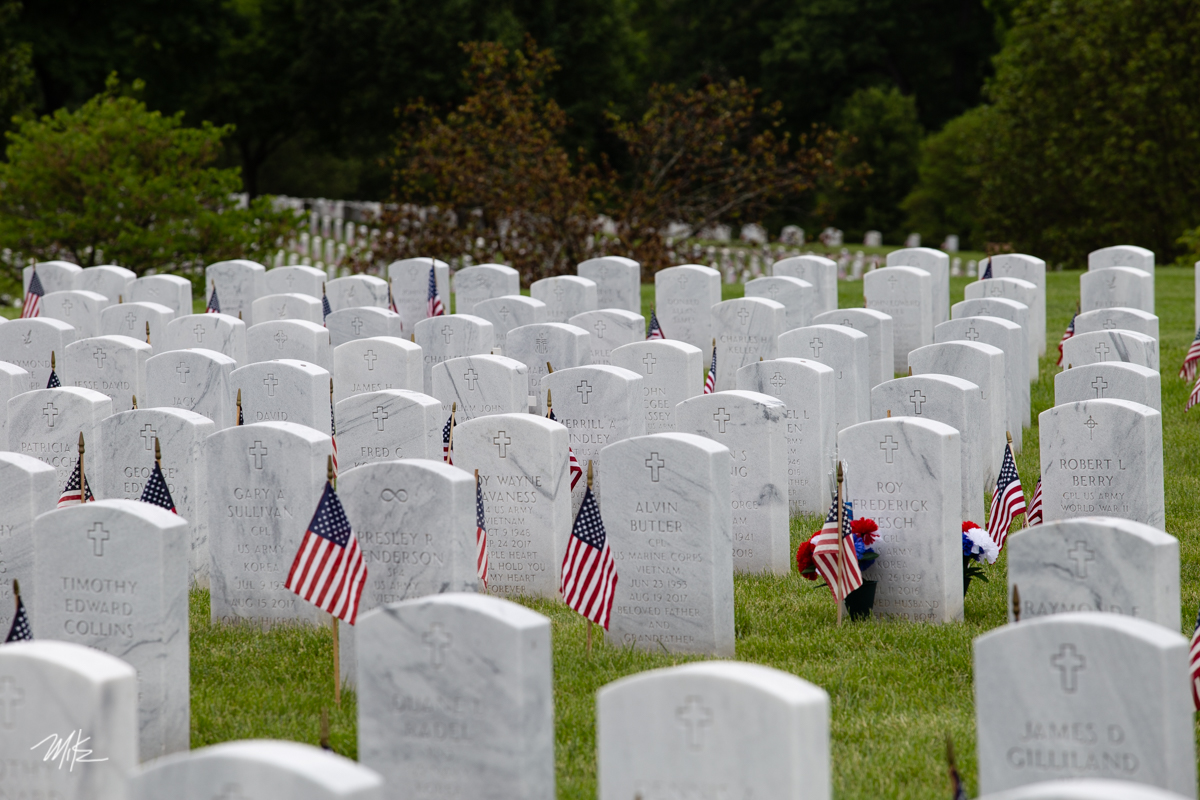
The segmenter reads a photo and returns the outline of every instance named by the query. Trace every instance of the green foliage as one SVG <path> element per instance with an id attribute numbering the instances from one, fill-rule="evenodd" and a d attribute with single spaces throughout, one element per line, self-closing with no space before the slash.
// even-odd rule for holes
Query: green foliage
<path id="1" fill-rule="evenodd" d="M 929 241 L 940 241 L 946 234 L 959 234 L 961 247 L 983 249 L 985 237 L 980 227 L 980 196 L 982 192 L 983 153 L 996 113 L 995 107 L 984 105 L 974 109 L 948 123 L 942 130 L 926 138 L 921 144 L 918 184 L 901 205 L 908 215 L 907 229 L 921 232 Z"/>
<path id="2" fill-rule="evenodd" d="M 832 223 L 845 230 L 848 240 L 861 240 L 866 230 L 880 230 L 887 241 L 903 241 L 905 233 L 900 203 L 916 184 L 922 129 L 918 119 L 915 97 L 903 95 L 897 88 L 872 87 L 855 92 L 846 103 L 838 117 L 838 127 L 848 137 L 852 137 L 838 158 L 847 170 L 862 164 L 870 164 L 871 172 L 861 180 L 849 180 L 843 190 L 823 192 L 824 212 Z"/>
<path id="3" fill-rule="evenodd" d="M 956 131 L 971 141 L 939 151 L 944 163 L 923 172 L 944 174 L 955 157 L 965 173 L 977 169 L 981 179 L 978 200 L 979 227 L 991 241 L 1011 243 L 1018 251 L 1037 253 L 1048 261 L 1081 266 L 1083 253 L 1118 241 L 1154 249 L 1164 261 L 1179 250 L 1175 242 L 1183 231 L 1196 225 L 1200 194 L 1200 175 L 1192 167 L 1200 158 L 1200 54 L 1193 45 L 1200 33 L 1200 6 L 1189 0 L 1030 0 L 1018 8 L 987 92 L 993 110 Z M 926 210 L 953 206 L 945 179 L 926 183 L 918 190 Z"/>
<path id="4" fill-rule="evenodd" d="M 184 272 L 224 258 L 263 256 L 297 222 L 290 212 L 274 212 L 266 198 L 245 209 L 238 209 L 232 194 L 241 187 L 237 170 L 212 168 L 229 127 L 184 127 L 181 113 L 168 117 L 148 110 L 141 101 L 119 94 L 115 76 L 111 77 L 107 92 L 88 101 L 76 112 L 61 109 L 51 116 L 24 121 L 16 131 L 8 133 L 7 161 L 0 163 L 0 246 L 40 260 L 64 258 L 85 266 L 117 262 L 141 274 L 149 270 Z"/>
<path id="5" fill-rule="evenodd" d="M 21 13 L 22 5 L 14 0 L 0 0 L 0 132 L 8 129 L 10 119 L 25 110 L 29 106 L 28 93 L 33 83 L 34 74 L 31 66 L 32 48 L 27 42 L 16 41 L 14 22 Z"/>

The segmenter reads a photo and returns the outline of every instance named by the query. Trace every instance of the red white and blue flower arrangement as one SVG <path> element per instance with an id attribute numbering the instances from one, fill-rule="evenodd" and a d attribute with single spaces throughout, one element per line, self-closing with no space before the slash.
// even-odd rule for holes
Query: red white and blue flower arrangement
<path id="1" fill-rule="evenodd" d="M 993 541 L 986 531 L 971 521 L 963 521 L 962 526 L 963 570 L 963 588 L 965 596 L 971 580 L 976 578 L 983 582 L 989 582 L 980 564 L 984 563 L 991 564 L 995 562 L 999 555 L 999 548 Z"/>
<path id="2" fill-rule="evenodd" d="M 844 601 L 852 619 L 862 619 L 868 617 L 873 606 L 876 585 L 876 581 L 865 579 L 866 572 L 878 557 L 878 553 L 871 548 L 877 539 L 878 525 L 870 517 L 850 521 L 851 533 L 860 572 L 864 575 L 863 584 L 848 595 Z M 813 540 L 822 532 L 818 528 L 809 540 L 800 545 L 796 553 L 797 568 L 801 575 L 807 579 L 814 581 L 820 578 L 813 555 L 815 547 Z"/>

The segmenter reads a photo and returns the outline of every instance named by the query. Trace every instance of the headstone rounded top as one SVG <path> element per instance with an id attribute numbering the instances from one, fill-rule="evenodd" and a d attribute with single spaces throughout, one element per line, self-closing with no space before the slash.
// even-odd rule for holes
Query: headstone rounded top
<path id="1" fill-rule="evenodd" d="M 368 347 L 373 342 L 390 345 L 408 351 L 421 351 L 421 346 L 407 339 L 389 336 L 377 336 L 353 340 L 344 343 L 338 346 L 335 350 L 340 350 L 345 348 L 351 351 Z"/>
<path id="2" fill-rule="evenodd" d="M 37 317 L 35 318 L 15 319 L 2 323 L 6 326 L 35 327 L 43 326 L 60 332 L 75 331 L 75 327 L 61 320 L 47 317 Z"/>
<path id="3" fill-rule="evenodd" d="M 823 256 L 809 254 L 791 257 L 774 262 L 774 268 L 782 265 L 787 266 L 792 264 L 801 265 L 805 264 L 826 267 L 832 266 L 836 268 L 838 262 Z"/>
<path id="4" fill-rule="evenodd" d="M 971 349 L 987 355 L 1003 355 L 1004 351 L 993 345 L 977 341 L 963 340 L 950 340 L 952 341 L 941 342 L 918 348 L 910 353 L 910 360 L 914 354 L 927 352 L 928 348 L 948 349 L 959 348 Z"/>
<path id="5" fill-rule="evenodd" d="M 677 442 L 695 447 L 709 453 L 715 453 L 728 452 L 728 447 L 710 438 L 696 434 L 675 432 L 662 432 L 629 438 L 610 445 L 604 449 L 615 448 L 636 447 L 643 442 L 666 441 Z"/>
<path id="6" fill-rule="evenodd" d="M 613 317 L 619 317 L 632 323 L 640 320 L 644 325 L 645 319 L 641 314 L 624 309 L 614 308 L 600 308 L 581 312 L 573 316 L 569 319 L 567 324 L 574 325 L 582 329 L 585 327 L 575 321 L 579 320 L 584 323 L 594 315 L 601 314 Z"/>
<path id="7" fill-rule="evenodd" d="M 33 457 L 10 451 L 0 451 L 0 463 L 7 463 L 15 466 L 28 473 L 45 472 L 47 471 L 54 472 L 55 468 Z"/>
<path id="8" fill-rule="evenodd" d="M 244 269 L 248 269 L 255 272 L 265 272 L 266 268 L 261 264 L 247 259 L 232 259 L 213 263 L 206 266 L 206 270 L 218 268 L 227 268 L 232 267 Z"/>
<path id="9" fill-rule="evenodd" d="M 440 460 L 417 458 L 407 458 L 395 460 L 365 463 L 339 473 L 339 479 L 349 477 L 352 473 L 356 475 L 366 475 L 372 473 L 394 473 L 400 475 L 424 472 L 431 473 L 448 480 L 456 482 L 474 482 L 473 476 L 462 469 Z"/>
<path id="10" fill-rule="evenodd" d="M 761 276 L 745 283 L 744 286 L 748 291 L 753 286 L 768 286 L 775 282 L 784 282 L 799 288 L 814 288 L 813 284 L 809 281 L 794 277 L 780 275 L 782 276 Z"/>
<path id="11" fill-rule="evenodd" d="M 227 428 L 212 435 L 216 436 L 234 433 L 241 431 L 252 436 L 254 431 L 264 428 L 271 428 L 290 435 L 299 437 L 309 443 L 317 443 L 330 438 L 328 435 L 308 426 L 286 421 L 265 421 Z"/>
<path id="12" fill-rule="evenodd" d="M 981 796 L 978 800 L 1185 800 L 1182 795 L 1150 785 L 1115 779 L 1060 779 L 1031 784 L 1015 789 Z"/>
<path id="13" fill-rule="evenodd" d="M 421 607 L 449 607 L 489 617 L 511 629 L 522 630 L 549 626 L 550 620 L 542 614 L 507 600 L 478 593 L 456 593 L 452 592 L 412 599 L 386 605 L 381 610 L 385 612 Z"/>
<path id="14" fill-rule="evenodd" d="M 449 265 L 445 262 L 435 258 L 427 256 L 420 256 L 391 262 L 388 266 L 388 271 L 393 267 L 410 265 L 426 267 L 427 268 L 431 266 L 438 267 L 448 267 Z"/>
<path id="15" fill-rule="evenodd" d="M 1020 623 L 1005 625 L 987 632 L 974 639 L 976 648 L 987 645 L 1004 648 L 1004 641 L 1010 637 L 1027 635 L 1032 630 L 1043 632 L 1048 637 L 1052 637 L 1056 628 L 1071 630 L 1081 628 L 1090 628 L 1100 633 L 1107 633 L 1136 639 L 1148 646 L 1159 649 L 1173 647 L 1186 641 L 1181 634 L 1156 623 L 1135 617 L 1120 614 L 1079 611 L 1023 619 Z"/>
<path id="16" fill-rule="evenodd" d="M 727 308 L 749 305 L 753 306 L 756 305 L 766 309 L 777 309 L 781 311 L 787 310 L 785 306 L 777 301 L 767 298 L 752 296 L 745 296 L 741 298 L 733 298 L 719 302 L 714 308 L 718 307 Z"/>
<path id="17" fill-rule="evenodd" d="M 75 643 L 45 639 L 6 643 L 0 651 L 0 663 L 8 659 L 25 659 L 40 662 L 48 667 L 62 669 L 85 677 L 92 682 L 105 682 L 119 679 L 136 678 L 136 670 L 126 661 L 96 649 Z"/>
<path id="18" fill-rule="evenodd" d="M 1114 266 L 1133 266 L 1149 272 L 1153 272 L 1155 265 L 1155 256 L 1154 252 L 1143 247 L 1131 245 L 1118 245 L 1102 248 L 1088 253 L 1088 270 Z"/>
<path id="19" fill-rule="evenodd" d="M 897 270 L 910 275 L 918 276 L 923 275 L 931 277 L 931 273 L 922 266 L 903 264 L 889 265 L 889 269 Z M 864 280 L 884 280 L 893 273 L 885 273 L 875 270 L 864 275 Z"/>
<path id="20" fill-rule="evenodd" d="M 791 335 L 800 336 L 796 331 L 801 331 L 809 333 L 816 332 L 829 333 L 836 336 L 841 336 L 848 339 L 854 340 L 861 339 L 865 340 L 869 338 L 864 332 L 838 324 L 829 324 L 823 323 L 808 326 L 783 333 L 780 338 Z"/>
<path id="21" fill-rule="evenodd" d="M 533 308 L 545 308 L 545 303 L 537 298 L 521 295 L 503 295 L 501 296 L 481 301 L 477 306 L 485 303 L 491 305 L 498 305 L 511 304 L 524 305 Z"/>
<path id="22" fill-rule="evenodd" d="M 471 323 L 489 329 L 495 328 L 491 322 L 481 317 L 472 314 L 456 313 L 435 317 L 431 317 L 418 321 L 414 327 L 414 331 L 419 334 L 423 329 L 432 327 L 437 324 L 444 324 L 450 322 Z M 357 311 L 366 310 L 390 313 L 384 309 L 353 309 Z"/>
<path id="23" fill-rule="evenodd" d="M 312 376 L 319 376 L 323 374 L 329 375 L 329 371 L 313 363 L 293 359 L 276 359 L 271 361 L 259 362 L 245 365 L 242 369 L 253 367 L 261 367 L 267 365 L 285 365 L 299 369 Z"/>
<path id="24" fill-rule="evenodd" d="M 577 284 L 582 287 L 597 285 L 593 280 L 583 277 L 575 275 L 560 275 L 541 279 L 533 283 L 536 284 L 541 284 L 545 282 L 556 281 L 562 281 Z M 530 288 L 532 292 L 532 283 Z"/>
<path id="25" fill-rule="evenodd" d="M 604 256 L 583 261 L 578 264 L 576 269 L 586 266 L 601 264 L 605 262 L 614 263 L 629 267 L 641 267 L 640 263 L 632 259 L 626 257 L 611 255 L 613 256 Z"/>
<path id="26" fill-rule="evenodd" d="M 186 348 L 186 349 L 175 351 L 166 351 L 150 358 L 157 358 L 171 356 L 177 356 L 181 353 L 191 353 L 210 360 L 222 365 L 230 364 L 236 368 L 237 362 L 234 358 L 218 351 L 205 348 Z"/>
<path id="27" fill-rule="evenodd" d="M 742 662 L 717 660 L 694 663 L 646 671 L 623 678 L 601 687 L 597 697 L 630 689 L 651 689 L 655 684 L 687 677 L 716 679 L 744 685 L 746 688 L 766 693 L 781 702 L 797 705 L 804 705 L 816 702 L 828 704 L 829 696 L 824 689 L 792 674 L 762 665 Z"/>
<path id="28" fill-rule="evenodd" d="M 555 370 L 554 375 L 572 373 L 578 370 L 600 371 L 625 380 L 633 380 L 642 381 L 642 376 L 630 370 L 624 368 L 611 365 L 596 365 L 583 365 Z"/>
<path id="29" fill-rule="evenodd" d="M 1161 530 L 1140 522 L 1123 518 L 1104 516 L 1082 516 L 1054 521 L 1048 521 L 1033 527 L 1025 528 L 1010 535 L 1010 540 L 1032 534 L 1069 533 L 1075 529 L 1084 529 L 1091 530 L 1097 526 L 1101 526 L 1140 538 L 1149 544 L 1160 545 L 1177 541 L 1175 537 Z"/>
<path id="30" fill-rule="evenodd" d="M 1002 297 L 980 297 L 978 298 L 968 298 L 952 305 L 952 313 L 955 309 L 964 310 L 975 310 L 992 303 L 1015 310 L 1028 309 L 1027 305 L 1018 301 Z M 988 314 L 974 314 L 969 313 L 951 317 L 956 319 L 960 316 L 995 316 Z"/>
<path id="31" fill-rule="evenodd" d="M 686 264 L 669 267 L 659 270 L 655 275 L 657 281 L 660 276 L 668 276 L 680 274 L 678 271 L 699 271 L 703 274 L 708 275 L 714 275 L 720 278 L 720 272 L 707 266 L 696 264 Z"/>
<path id="32" fill-rule="evenodd" d="M 45 393 L 67 393 L 75 396 L 80 399 L 95 403 L 111 402 L 111 398 L 96 390 L 74 386 L 60 386 L 62 387 L 38 389 L 16 395 L 13 399 L 20 397 L 28 397 L 32 399 L 34 395 L 39 395 Z M 52 398 L 57 395 L 47 395 Z M 32 402 L 38 402 L 35 398 Z"/>
<path id="33" fill-rule="evenodd" d="M 1128 276 L 1136 278 L 1152 274 L 1141 267 L 1137 267 L 1125 265 L 1115 266 L 1096 267 L 1080 276 L 1080 280 L 1093 280 L 1097 281 L 1101 280 L 1106 276 L 1115 275 Z"/>
<path id="34" fill-rule="evenodd" d="M 652 339 L 639 342 L 634 342 L 614 349 L 614 352 L 623 348 L 639 348 L 648 347 L 656 349 L 660 348 L 673 349 L 685 354 L 694 352 L 700 354 L 702 351 L 698 348 L 686 342 L 680 340 L 666 339 Z"/>
<path id="35" fill-rule="evenodd" d="M 314 333 L 318 333 L 327 330 L 324 326 L 307 320 L 297 319 L 277 319 L 273 320 L 266 320 L 255 324 L 247 330 L 247 334 L 264 326 L 272 326 L 273 329 L 284 328 L 291 328 L 299 330 L 303 330 Z"/>
<path id="36" fill-rule="evenodd" d="M 888 429 L 897 425 L 920 430 L 924 433 L 942 436 L 953 435 L 958 436 L 959 432 L 954 428 L 944 423 L 925 418 L 900 416 L 862 422 L 847 427 L 840 432 L 839 437 L 853 430 L 868 431 L 872 427 Z M 930 376 L 920 376 L 925 379 Z"/>
<path id="37" fill-rule="evenodd" d="M 51 515 L 58 519 L 67 515 L 86 516 L 106 512 L 142 518 L 158 528 L 166 529 L 176 527 L 187 527 L 187 521 L 175 513 L 159 506 L 138 500 L 118 499 L 100 499 L 92 502 L 57 508 L 44 513 L 38 517 L 39 523 Z"/>
<path id="38" fill-rule="evenodd" d="M 937 264 L 949 268 L 949 255 L 939 250 L 926 247 L 912 247 L 895 250 L 887 254 L 887 267 L 906 266 L 924 267 L 928 264 Z"/>
<path id="39" fill-rule="evenodd" d="M 191 410 L 168 406 L 155 406 L 128 410 L 115 413 L 112 417 L 121 417 L 127 415 L 143 415 L 149 411 L 178 419 L 183 422 L 192 424 L 210 421 L 208 417 Z"/>

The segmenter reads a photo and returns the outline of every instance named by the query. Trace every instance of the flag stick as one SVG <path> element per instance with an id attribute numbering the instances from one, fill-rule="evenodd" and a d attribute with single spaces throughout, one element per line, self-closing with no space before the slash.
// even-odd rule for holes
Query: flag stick
<path id="1" fill-rule="evenodd" d="M 161 470 L 161 454 L 160 441 L 158 436 L 155 436 L 155 460 L 156 464 Z"/>
<path id="2" fill-rule="evenodd" d="M 149 323 L 147 320 L 145 324 L 146 338 L 146 342 L 150 345 L 150 328 Z"/>
<path id="3" fill-rule="evenodd" d="M 592 633 L 593 623 L 589 617 L 587 624 L 587 637 L 586 652 L 590 658 L 592 650 Z M 587 489 L 591 491 L 593 483 L 593 462 L 590 458 L 588 462 L 587 481 Z"/>
<path id="4" fill-rule="evenodd" d="M 136 394 L 132 394 L 132 401 L 131 403 L 133 411 L 138 409 L 138 405 L 137 401 Z"/>
<path id="5" fill-rule="evenodd" d="M 237 392 L 236 400 L 237 420 L 236 425 L 242 425 L 242 393 L 240 387 Z"/>
<path id="6" fill-rule="evenodd" d="M 335 703 L 340 706 L 341 691 L 340 680 L 340 655 L 338 618 L 333 615 L 332 620 L 333 652 L 333 672 L 335 685 L 334 689 Z M 327 479 L 332 487 L 336 488 L 332 459 L 332 454 L 327 459 Z"/>
<path id="7" fill-rule="evenodd" d="M 56 362 L 55 351 L 52 350 L 51 355 L 51 366 L 52 372 L 56 370 Z"/>
<path id="8" fill-rule="evenodd" d="M 547 391 L 547 407 L 546 416 L 548 419 L 552 411 L 552 390 L 548 388 Z"/>
<path id="9" fill-rule="evenodd" d="M 78 444 L 80 483 L 80 491 L 81 495 L 80 500 L 81 505 L 87 501 L 87 486 L 85 476 L 84 458 L 85 448 L 84 436 L 81 430 L 79 437 Z"/>
<path id="10" fill-rule="evenodd" d="M 19 583 L 17 579 L 13 579 L 14 608 L 19 611 L 20 601 L 20 594 Z"/>
<path id="11" fill-rule="evenodd" d="M 837 577 L 838 585 L 835 590 L 834 595 L 838 603 L 837 608 L 837 626 L 842 625 L 844 598 L 840 597 L 843 585 L 844 563 L 844 544 L 842 540 L 842 535 L 844 515 L 843 502 L 843 481 L 844 477 L 842 464 L 839 460 L 837 467 L 837 497 L 836 501 L 837 533 L 836 537 L 837 545 Z"/>
<path id="12" fill-rule="evenodd" d="M 553 374 L 554 371 L 549 361 L 546 362 L 547 370 L 548 374 Z"/>
<path id="13" fill-rule="evenodd" d="M 1020 601 L 1020 596 L 1018 587 L 1015 583 L 1013 586 L 1012 601 L 1012 611 L 1014 619 L 1014 622 L 1019 622 L 1021 614 Z"/>

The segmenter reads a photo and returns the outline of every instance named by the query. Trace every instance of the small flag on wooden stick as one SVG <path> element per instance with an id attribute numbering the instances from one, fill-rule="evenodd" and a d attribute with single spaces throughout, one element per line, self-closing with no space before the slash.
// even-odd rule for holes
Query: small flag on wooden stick
<path id="1" fill-rule="evenodd" d="M 27 612 L 20 594 L 19 584 L 17 580 L 13 580 L 13 590 L 15 601 L 15 612 L 12 624 L 5 640 L 5 644 L 16 642 L 33 640 Z"/>

